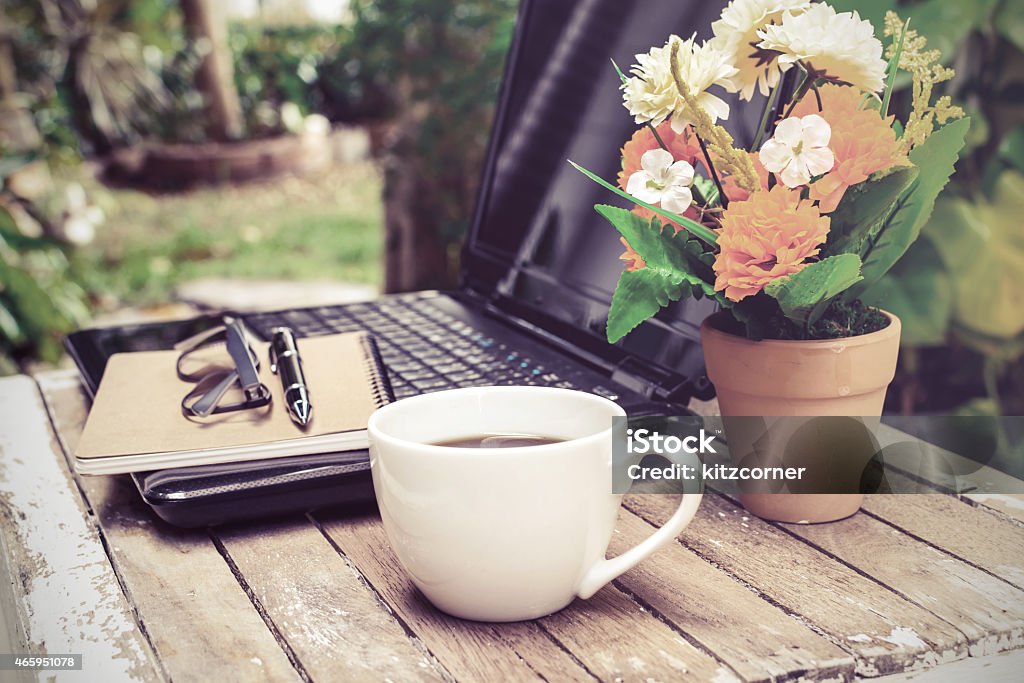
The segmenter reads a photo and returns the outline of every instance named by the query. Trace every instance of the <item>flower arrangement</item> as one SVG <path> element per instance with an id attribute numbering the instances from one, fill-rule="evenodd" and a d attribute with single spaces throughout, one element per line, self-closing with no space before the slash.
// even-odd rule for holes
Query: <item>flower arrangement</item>
<path id="1" fill-rule="evenodd" d="M 635 204 L 630 210 L 600 204 L 595 207 L 619 232 L 626 250 L 621 259 L 626 263 L 608 314 L 607 337 L 613 344 L 666 305 L 685 297 L 711 297 L 729 314 L 737 332 L 749 338 L 808 339 L 852 336 L 884 328 L 889 319 L 861 301 L 915 240 L 954 168 L 970 122 L 948 97 L 933 98 L 934 87 L 954 75 L 913 29 L 892 12 L 887 15 L 882 40 L 857 12 L 838 12 L 827 3 L 804 0 L 732 0 L 712 26 L 713 38 L 703 43 L 672 35 L 665 44 L 637 57 L 628 74 L 619 71 L 624 104 L 639 127 L 622 148 L 622 169 L 615 186 L 573 163 L 582 173 Z M 759 92 L 765 100 L 759 129 L 750 149 L 739 148 L 720 122 L 729 119 L 730 106 L 714 92 L 716 88 L 749 103 Z M 890 97 L 898 70 L 908 71 L 912 79 L 912 111 L 903 123 L 888 112 Z"/>

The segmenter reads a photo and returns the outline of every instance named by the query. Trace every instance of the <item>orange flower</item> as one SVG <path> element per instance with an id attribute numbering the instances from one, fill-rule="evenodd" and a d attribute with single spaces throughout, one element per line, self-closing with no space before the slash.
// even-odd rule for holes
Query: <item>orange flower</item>
<path id="1" fill-rule="evenodd" d="M 713 268 L 717 276 L 715 290 L 724 291 L 726 298 L 737 302 L 760 291 L 772 281 L 798 272 L 806 266 L 806 259 L 817 255 L 828 234 L 831 219 L 820 214 L 810 201 L 801 200 L 799 191 L 789 189 L 780 184 L 769 191 L 754 192 L 747 200 L 732 202 L 723 215 L 718 240 L 720 251 L 716 258 Z"/>
<path id="2" fill-rule="evenodd" d="M 893 117 L 882 119 L 878 111 L 861 108 L 862 93 L 854 87 L 827 84 L 819 90 L 823 106 L 819 113 L 816 98 L 812 93 L 805 96 L 797 105 L 791 115 L 800 117 L 818 112 L 831 126 L 831 137 L 829 145 L 835 157 L 835 163 L 832 170 L 810 185 L 810 198 L 819 201 L 819 211 L 829 213 L 837 208 L 848 187 L 865 181 L 873 173 L 899 165 L 910 165 L 906 153 L 900 150 L 892 125 Z"/>
<path id="3" fill-rule="evenodd" d="M 620 237 L 620 241 L 627 250 L 619 256 L 619 259 L 625 262 L 625 271 L 634 271 L 642 269 L 646 267 L 646 263 L 642 257 L 631 247 L 624 237 Z"/>
<path id="4" fill-rule="evenodd" d="M 748 199 L 751 193 L 738 185 L 733 175 L 727 175 L 721 178 L 724 193 L 730 202 L 737 201 L 742 201 Z M 768 190 L 769 173 L 760 161 L 757 155 L 747 152 L 753 164 L 754 168 L 759 180 L 761 189 Z M 713 156 L 713 164 L 718 159 Z"/>

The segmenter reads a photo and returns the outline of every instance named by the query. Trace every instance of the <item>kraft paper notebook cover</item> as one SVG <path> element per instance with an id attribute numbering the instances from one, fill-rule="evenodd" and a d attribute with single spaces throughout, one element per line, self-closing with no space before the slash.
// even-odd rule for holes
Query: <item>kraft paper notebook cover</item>
<path id="1" fill-rule="evenodd" d="M 75 455 L 75 467 L 82 474 L 115 474 L 156 469 L 343 451 L 367 448 L 366 425 L 371 412 L 388 401 L 387 380 L 371 340 L 365 334 L 357 333 L 298 339 L 299 348 L 314 411 L 312 423 L 304 431 L 294 424 L 285 410 L 280 379 L 269 370 L 268 343 L 253 345 L 260 357 L 260 377 L 274 397 L 267 407 L 220 414 L 201 420 L 182 415 L 181 400 L 195 386 L 178 378 L 175 369 L 178 351 L 120 353 L 110 357 Z"/>

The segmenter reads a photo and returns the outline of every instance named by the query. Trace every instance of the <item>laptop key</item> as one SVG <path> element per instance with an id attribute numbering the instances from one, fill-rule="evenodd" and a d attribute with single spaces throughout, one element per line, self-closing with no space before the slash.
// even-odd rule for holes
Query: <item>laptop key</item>
<path id="1" fill-rule="evenodd" d="M 450 374 L 446 373 L 447 377 L 454 382 L 461 382 L 483 378 L 481 373 L 473 371 L 466 371 Z"/>
<path id="2" fill-rule="evenodd" d="M 433 379 L 438 378 L 437 374 L 429 369 L 423 368 L 400 372 L 400 373 L 404 380 L 411 381 Z"/>
<path id="3" fill-rule="evenodd" d="M 447 375 L 454 373 L 464 372 L 470 369 L 470 366 L 464 363 L 456 361 L 454 362 L 439 364 L 434 365 L 435 371 Z"/>
<path id="4" fill-rule="evenodd" d="M 425 379 L 413 381 L 410 383 L 418 389 L 423 390 L 436 389 L 444 387 L 450 387 L 453 385 L 450 381 L 440 378 L 435 378 L 431 379 Z"/>

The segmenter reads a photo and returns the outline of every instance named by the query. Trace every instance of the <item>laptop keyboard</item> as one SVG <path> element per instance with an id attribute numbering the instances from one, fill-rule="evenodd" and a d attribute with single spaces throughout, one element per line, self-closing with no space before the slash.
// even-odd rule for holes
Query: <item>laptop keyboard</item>
<path id="1" fill-rule="evenodd" d="M 554 356 L 539 358 L 501 342 L 453 316 L 431 303 L 436 295 L 416 293 L 392 296 L 373 302 L 246 315 L 245 321 L 264 338 L 269 338 L 272 327 L 284 325 L 291 327 L 298 336 L 313 336 L 366 330 L 375 337 L 397 399 L 423 393 L 455 388 L 488 385 L 535 385 L 587 390 L 615 399 L 619 397 L 612 390 L 587 380 L 586 374 L 572 364 Z"/>

